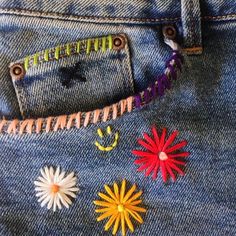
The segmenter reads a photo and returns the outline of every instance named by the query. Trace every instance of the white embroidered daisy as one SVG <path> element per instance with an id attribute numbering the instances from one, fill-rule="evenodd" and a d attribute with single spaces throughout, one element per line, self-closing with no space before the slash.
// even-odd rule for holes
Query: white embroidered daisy
<path id="1" fill-rule="evenodd" d="M 71 199 L 76 198 L 76 194 L 75 193 L 80 189 L 76 187 L 76 183 L 77 179 L 73 172 L 66 176 L 64 171 L 60 173 L 60 167 L 57 167 L 55 173 L 53 167 L 47 167 L 47 166 L 40 170 L 42 176 L 39 176 L 37 180 L 34 183 L 36 186 L 35 190 L 37 191 L 36 196 L 39 197 L 38 202 L 41 202 L 41 207 L 45 206 L 47 203 L 47 208 L 49 209 L 53 208 L 53 211 L 56 211 L 57 207 L 61 209 L 63 204 L 66 208 L 70 208 L 69 207 L 72 203 Z"/>

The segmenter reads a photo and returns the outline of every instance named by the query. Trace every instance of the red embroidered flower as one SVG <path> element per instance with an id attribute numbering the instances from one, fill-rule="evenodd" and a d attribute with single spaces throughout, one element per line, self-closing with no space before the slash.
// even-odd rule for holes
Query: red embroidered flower
<path id="1" fill-rule="evenodd" d="M 162 133 L 159 137 L 156 127 L 153 127 L 152 130 L 153 138 L 146 133 L 144 133 L 144 139 L 138 139 L 138 143 L 142 146 L 147 149 L 147 151 L 133 150 L 132 153 L 137 156 L 142 157 L 134 161 L 134 163 L 141 166 L 136 171 L 145 171 L 145 176 L 149 176 L 152 172 L 153 174 L 152 176 L 154 180 L 157 178 L 159 168 L 162 174 L 163 181 L 166 182 L 169 174 L 173 180 L 173 181 L 177 180 L 174 171 L 178 173 L 183 176 L 184 173 L 180 166 L 185 166 L 186 162 L 183 158 L 188 157 L 190 153 L 188 152 L 179 152 L 179 149 L 187 145 L 187 141 L 184 140 L 174 145 L 172 145 L 175 139 L 178 134 L 178 130 L 173 132 L 167 140 L 166 137 L 167 129 L 165 128 L 162 129 Z"/>

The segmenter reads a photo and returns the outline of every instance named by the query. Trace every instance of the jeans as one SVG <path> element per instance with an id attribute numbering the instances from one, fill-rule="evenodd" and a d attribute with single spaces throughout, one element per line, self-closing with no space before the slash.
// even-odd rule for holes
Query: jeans
<path id="1" fill-rule="evenodd" d="M 104 192 L 104 184 L 111 186 L 115 181 L 120 185 L 125 178 L 129 187 L 136 183 L 138 189 L 143 191 L 141 204 L 147 211 L 143 216 L 143 224 L 134 223 L 135 227 L 134 235 L 236 235 L 236 192 L 235 183 L 236 175 L 235 128 L 236 88 L 235 83 L 236 5 L 235 1 L 202 0 L 180 1 L 169 0 L 161 1 L 126 0 L 76 1 L 54 1 L 48 0 L 34 1 L 22 0 L 10 1 L 0 0 L 0 112 L 1 116 L 0 133 L 0 235 L 110 235 L 112 230 L 104 231 L 105 222 L 95 220 L 99 215 L 95 210 L 94 200 L 99 200 L 98 192 Z M 160 130 L 167 126 L 168 137 L 175 130 L 180 131 L 176 141 L 187 140 L 189 144 L 182 149 L 191 153 L 186 159 L 185 176 L 177 176 L 176 182 L 169 179 L 164 183 L 160 171 L 156 180 L 138 171 L 134 162 L 137 158 L 131 151 L 141 149 L 137 139 L 143 137 L 145 132 L 151 135 L 151 129 L 154 124 Z M 167 25 L 173 25 L 177 31 L 177 40 L 183 50 L 184 62 L 180 77 L 171 86 L 163 96 L 154 99 L 145 105 L 134 109 L 128 108 L 129 103 L 118 102 L 144 90 L 165 70 L 165 63 L 171 55 L 171 49 L 164 42 L 162 28 Z M 40 169 L 46 166 L 59 167 L 67 172 L 74 172 L 77 179 L 76 185 L 79 189 L 70 207 L 55 211 L 40 206 L 36 194 L 34 182 L 40 175 Z M 30 55 L 29 65 L 33 67 L 28 69 L 23 80 L 14 80 L 9 73 L 9 65 L 27 60 Z M 104 36 L 108 40 L 106 45 L 109 49 L 109 35 L 125 35 L 126 46 L 119 51 L 102 51 Z M 83 54 L 71 55 L 79 48 L 70 43 L 81 41 L 86 45 Z M 95 54 L 96 48 L 95 43 L 88 52 L 89 39 L 99 38 L 101 50 Z M 53 48 L 53 58 L 57 55 L 58 45 L 64 45 L 59 54 L 60 59 L 51 60 L 46 50 Z M 108 147 L 113 143 L 116 132 L 120 135 L 117 141 L 109 150 L 104 151 L 102 147 Z M 97 110 L 112 106 L 102 114 Z M 111 126 L 111 135 L 104 133 Z M 128 107 L 126 112 L 121 112 L 122 106 Z M 69 82 L 60 80 L 69 77 Z M 125 235 L 132 235 L 129 229 Z M 100 150 L 96 142 L 102 144 Z M 119 229 L 116 235 L 122 235 Z M 98 128 L 104 132 L 99 134 Z"/>

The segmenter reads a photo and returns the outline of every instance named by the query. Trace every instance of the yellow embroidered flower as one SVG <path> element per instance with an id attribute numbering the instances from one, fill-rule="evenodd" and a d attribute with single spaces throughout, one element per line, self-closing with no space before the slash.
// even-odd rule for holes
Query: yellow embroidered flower
<path id="1" fill-rule="evenodd" d="M 142 190 L 134 194 L 135 189 L 136 191 L 136 187 L 135 183 L 126 193 L 126 180 L 123 180 L 120 190 L 116 182 L 113 186 L 114 192 L 110 187 L 106 185 L 104 187 L 108 195 L 101 193 L 97 194 L 104 200 L 100 201 L 94 201 L 95 205 L 103 207 L 94 211 L 102 214 L 96 220 L 99 221 L 109 218 L 107 222 L 104 227 L 106 231 L 114 224 L 113 230 L 112 234 L 115 235 L 118 230 L 121 224 L 122 235 L 125 236 L 126 234 L 126 224 L 132 233 L 134 231 L 134 227 L 131 218 L 132 218 L 141 224 L 143 223 L 143 220 L 139 213 L 140 212 L 146 212 L 146 209 L 137 206 L 143 201 L 138 198 L 142 195 Z"/>

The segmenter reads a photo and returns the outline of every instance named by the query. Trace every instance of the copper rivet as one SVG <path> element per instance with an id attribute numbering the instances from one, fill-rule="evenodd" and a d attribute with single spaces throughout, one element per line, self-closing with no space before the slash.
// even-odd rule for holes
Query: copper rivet
<path id="1" fill-rule="evenodd" d="M 122 44 L 122 40 L 119 38 L 115 38 L 114 40 L 114 44 L 117 48 L 118 47 Z"/>
<path id="2" fill-rule="evenodd" d="M 16 75 L 18 75 L 22 73 L 22 71 L 20 67 L 16 67 L 13 69 L 13 73 Z"/>
<path id="3" fill-rule="evenodd" d="M 113 49 L 118 50 L 120 50 L 124 48 L 126 43 L 125 37 L 121 35 L 117 35 L 119 36 L 115 36 L 113 39 Z"/>
<path id="4" fill-rule="evenodd" d="M 164 36 L 169 39 L 175 39 L 177 32 L 176 34 L 176 30 L 174 26 L 170 25 L 166 26 L 164 26 L 162 30 Z"/>
<path id="5" fill-rule="evenodd" d="M 10 73 L 12 77 L 14 80 L 18 80 L 23 78 L 25 74 L 25 71 L 22 65 L 20 64 L 15 64 L 11 66 L 10 69 Z"/>

